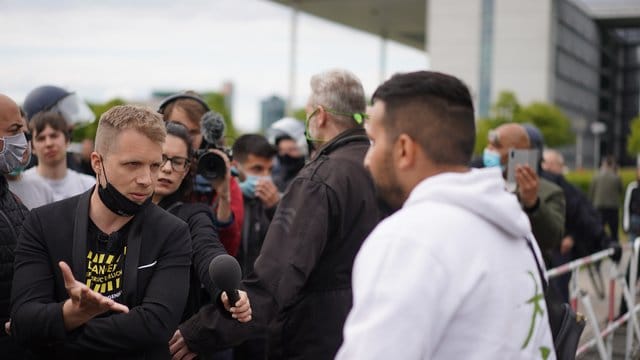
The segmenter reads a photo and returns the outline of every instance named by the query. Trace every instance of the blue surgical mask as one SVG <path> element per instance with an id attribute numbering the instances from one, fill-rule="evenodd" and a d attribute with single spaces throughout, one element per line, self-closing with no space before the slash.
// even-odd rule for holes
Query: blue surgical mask
<path id="1" fill-rule="evenodd" d="M 500 153 L 495 151 L 491 150 L 485 148 L 483 154 L 483 163 L 484 167 L 499 167 L 503 168 L 502 164 L 501 163 L 501 158 Z"/>
<path id="2" fill-rule="evenodd" d="M 248 198 L 255 198 L 255 189 L 259 179 L 260 179 L 260 176 L 251 175 L 247 175 L 245 180 L 239 183 L 239 185 L 242 191 L 243 195 L 247 197 Z"/>

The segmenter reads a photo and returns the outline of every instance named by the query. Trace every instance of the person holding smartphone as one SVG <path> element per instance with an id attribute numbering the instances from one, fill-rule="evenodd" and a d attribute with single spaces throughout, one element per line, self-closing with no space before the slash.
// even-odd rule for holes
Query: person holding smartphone
<path id="1" fill-rule="evenodd" d="M 526 164 L 516 164 L 515 169 L 508 169 L 509 153 L 513 150 L 521 150 L 530 149 L 530 140 L 525 128 L 521 124 L 507 123 L 490 131 L 488 144 L 483 153 L 482 164 L 472 163 L 472 166 L 483 167 L 501 166 L 505 177 L 511 170 L 514 174 L 516 187 L 513 189 L 517 196 L 523 209 L 528 216 L 532 226 L 534 235 L 542 249 L 546 264 L 549 264 L 548 252 L 558 247 L 564 234 L 565 212 L 565 201 L 564 194 L 561 188 L 537 175 L 536 168 Z"/>

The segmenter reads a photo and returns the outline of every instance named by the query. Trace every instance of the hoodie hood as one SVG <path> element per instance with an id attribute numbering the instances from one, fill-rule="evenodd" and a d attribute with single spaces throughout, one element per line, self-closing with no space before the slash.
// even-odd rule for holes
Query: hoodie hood
<path id="1" fill-rule="evenodd" d="M 491 223 L 514 238 L 521 239 L 525 236 L 531 236 L 531 227 L 528 217 L 521 208 L 516 196 L 505 190 L 505 183 L 499 168 L 484 168 L 482 169 L 472 169 L 464 173 L 444 173 L 427 178 L 418 184 L 412 191 L 403 208 L 426 201 L 439 202 L 462 208 Z"/>

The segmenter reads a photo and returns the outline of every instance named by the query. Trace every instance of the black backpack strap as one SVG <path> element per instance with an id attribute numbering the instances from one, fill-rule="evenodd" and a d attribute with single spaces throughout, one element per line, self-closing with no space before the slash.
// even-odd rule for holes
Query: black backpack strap
<path id="1" fill-rule="evenodd" d="M 548 285 L 541 266 L 539 261 L 533 248 L 531 241 L 529 237 L 525 237 L 528 246 L 531 251 L 537 266 L 539 273 L 540 278 L 542 283 L 543 291 L 546 295 L 547 291 L 547 287 Z"/>

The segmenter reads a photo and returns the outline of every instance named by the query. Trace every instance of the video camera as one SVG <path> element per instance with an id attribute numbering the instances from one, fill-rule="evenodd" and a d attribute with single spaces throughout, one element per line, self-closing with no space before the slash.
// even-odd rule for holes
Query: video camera
<path id="1" fill-rule="evenodd" d="M 221 151 L 226 154 L 230 162 L 232 159 L 232 154 L 230 149 L 218 145 L 218 142 L 224 137 L 225 126 L 223 117 L 218 112 L 209 111 L 202 117 L 201 128 L 204 141 L 205 147 L 196 151 L 197 165 L 196 173 L 209 181 L 223 178 L 228 170 L 224 159 L 218 154 L 209 150 L 216 149 Z"/>

